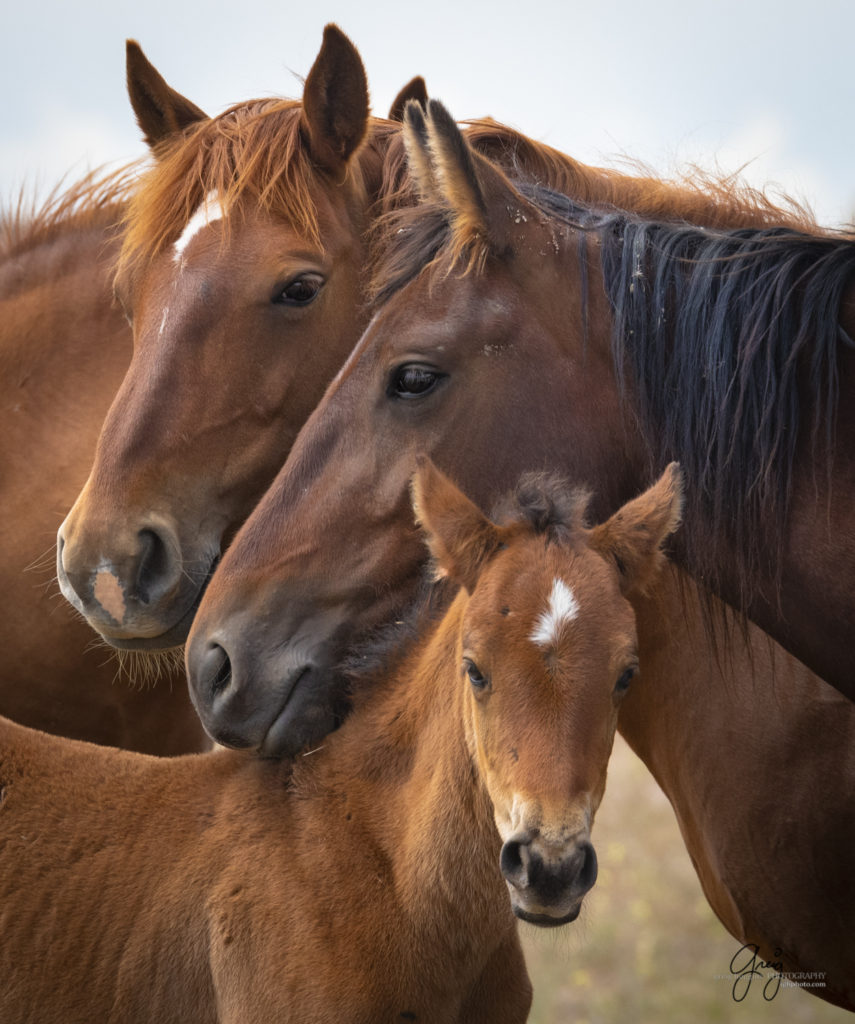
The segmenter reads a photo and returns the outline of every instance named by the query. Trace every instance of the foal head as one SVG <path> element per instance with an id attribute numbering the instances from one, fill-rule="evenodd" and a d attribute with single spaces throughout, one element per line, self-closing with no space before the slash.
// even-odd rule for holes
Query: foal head
<path id="1" fill-rule="evenodd" d="M 596 528 L 583 525 L 587 495 L 567 491 L 552 478 L 526 477 L 519 487 L 510 520 L 491 521 L 426 459 L 413 480 L 414 503 L 440 574 L 459 584 L 468 596 L 460 620 L 457 655 L 464 698 L 467 742 L 478 774 L 492 801 L 496 825 L 503 841 L 500 863 L 516 916 L 544 927 L 564 924 L 577 918 L 583 897 L 596 881 L 597 863 L 590 837 L 594 815 L 602 799 L 620 703 L 638 669 L 635 615 L 627 596 L 649 586 L 663 564 L 662 544 L 678 524 L 682 499 L 681 472 L 672 463 L 655 485 Z"/>

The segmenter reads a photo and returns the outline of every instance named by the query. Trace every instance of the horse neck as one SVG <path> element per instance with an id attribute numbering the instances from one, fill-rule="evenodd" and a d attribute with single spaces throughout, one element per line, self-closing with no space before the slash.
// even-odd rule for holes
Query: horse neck
<path id="1" fill-rule="evenodd" d="M 53 222 L 26 220 L 14 215 L 4 218 L 0 226 L 0 297 L 8 298 L 44 282 L 50 282 L 70 274 L 77 274 L 83 262 L 104 272 L 92 277 L 93 290 L 104 293 L 112 303 L 110 283 L 104 284 L 104 275 L 111 273 L 118 250 L 116 223 L 121 214 L 120 207 L 103 209 Z"/>
<path id="2" fill-rule="evenodd" d="M 511 913 L 498 870 L 500 841 L 493 819 L 492 805 L 475 771 L 469 744 L 469 696 L 459 673 L 462 660 L 460 629 L 466 597 L 459 593 L 440 623 L 383 679 L 370 686 L 365 705 L 357 709 L 340 734 L 347 741 L 334 757 L 334 772 L 353 798 L 357 778 L 375 842 L 384 850 L 393 869 L 396 891 L 405 894 L 413 919 L 423 923 L 425 937 L 435 936 L 443 950 L 448 949 L 450 927 L 461 942 L 477 945 L 493 943 L 498 933 L 484 927 L 485 912 L 507 925 Z"/>

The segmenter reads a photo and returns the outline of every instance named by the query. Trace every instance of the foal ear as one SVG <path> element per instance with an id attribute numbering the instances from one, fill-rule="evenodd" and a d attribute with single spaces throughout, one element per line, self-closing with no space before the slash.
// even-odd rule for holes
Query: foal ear
<path id="1" fill-rule="evenodd" d="M 592 529 L 589 535 L 590 546 L 598 551 L 606 558 L 616 563 L 621 575 L 621 586 L 624 592 L 645 591 L 655 580 L 666 559 L 661 547 L 680 522 L 683 500 L 683 478 L 681 468 L 673 461 L 654 485 L 638 497 L 627 503 L 604 523 Z"/>
<path id="2" fill-rule="evenodd" d="M 435 561 L 437 578 L 448 578 L 472 593 L 481 570 L 501 543 L 500 530 L 426 457 L 419 457 L 417 471 L 412 480 L 411 495 L 416 518 L 425 533 L 428 547 Z"/>
<path id="3" fill-rule="evenodd" d="M 425 109 L 428 99 L 428 95 L 425 81 L 422 76 L 414 76 L 399 92 L 393 101 L 388 116 L 389 120 L 400 122 L 404 121 L 404 111 L 409 101 L 415 102 Z"/>
<path id="4" fill-rule="evenodd" d="M 302 123 L 312 156 L 318 166 L 329 172 L 340 173 L 364 139 L 368 130 L 369 102 L 367 79 L 359 53 L 346 35 L 335 24 L 328 24 L 324 30 L 321 49 L 305 81 L 303 100 Z"/>
<path id="5" fill-rule="evenodd" d="M 126 40 L 126 72 L 128 93 L 139 126 L 148 145 L 153 148 L 166 139 L 179 133 L 192 124 L 207 119 L 207 115 L 197 106 L 170 87 L 146 57 L 138 43 L 133 40 Z"/>

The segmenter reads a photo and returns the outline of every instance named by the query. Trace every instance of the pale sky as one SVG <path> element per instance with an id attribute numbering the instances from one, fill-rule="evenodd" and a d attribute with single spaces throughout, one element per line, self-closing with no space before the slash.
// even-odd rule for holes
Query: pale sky
<path id="1" fill-rule="evenodd" d="M 747 163 L 746 178 L 754 185 L 776 184 L 808 202 L 825 224 L 841 224 L 855 216 L 855 170 L 853 166 L 855 3 L 851 0 L 722 0 L 700 4 L 690 0 L 615 0 L 513 3 L 436 0 L 408 5 L 405 0 L 333 0 L 308 7 L 291 2 L 155 0 L 41 0 L 6 4 L 0 41 L 0 83 L 5 101 L 0 119 L 0 200 L 7 201 L 24 184 L 46 191 L 67 171 L 72 178 L 103 162 L 123 162 L 144 153 L 124 88 L 124 39 L 134 36 L 170 84 L 212 115 L 236 101 L 272 94 L 296 97 L 320 45 L 323 24 L 334 20 L 348 33 L 364 57 L 375 112 L 383 114 L 400 86 L 417 72 L 425 76 L 430 91 L 459 118 L 489 114 L 588 163 L 613 164 L 623 154 L 645 161 L 661 176 L 688 162 L 729 171 Z"/>

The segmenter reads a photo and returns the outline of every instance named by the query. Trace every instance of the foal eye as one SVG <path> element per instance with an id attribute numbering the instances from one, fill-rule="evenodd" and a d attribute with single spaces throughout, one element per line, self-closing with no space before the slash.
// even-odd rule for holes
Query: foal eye
<path id="1" fill-rule="evenodd" d="M 631 680 L 635 676 L 637 669 L 634 667 L 630 667 L 624 671 L 617 681 L 614 690 L 615 695 L 620 695 L 624 693 L 628 690 Z"/>
<path id="2" fill-rule="evenodd" d="M 273 298 L 273 303 L 290 306 L 305 306 L 314 300 L 324 285 L 324 279 L 319 274 L 304 274 L 295 278 L 283 287 L 277 289 Z"/>
<path id="3" fill-rule="evenodd" d="M 488 680 L 471 660 L 464 659 L 464 668 L 475 691 L 484 691 L 489 685 Z"/>
<path id="4" fill-rule="evenodd" d="M 394 370 L 387 391 L 390 397 L 405 399 L 420 398 L 432 391 L 444 375 L 428 367 L 415 364 L 407 364 Z"/>

